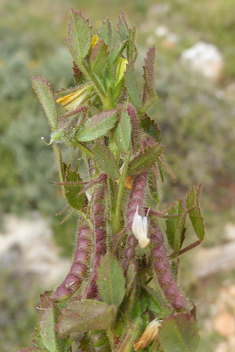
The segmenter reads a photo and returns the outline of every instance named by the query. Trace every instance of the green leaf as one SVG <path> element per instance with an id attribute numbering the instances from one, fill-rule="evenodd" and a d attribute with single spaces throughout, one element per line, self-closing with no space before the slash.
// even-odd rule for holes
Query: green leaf
<path id="1" fill-rule="evenodd" d="M 108 131 L 114 127 L 118 119 L 117 109 L 113 109 L 108 111 L 103 111 L 102 113 L 94 115 L 94 116 L 90 118 L 82 125 L 77 134 L 77 140 L 81 142 L 85 142 L 89 141 L 94 140 L 105 135 Z"/>
<path id="2" fill-rule="evenodd" d="M 36 93 L 45 112 L 49 123 L 53 132 L 57 129 L 58 124 L 57 117 L 57 110 L 55 101 L 53 93 L 49 83 L 44 79 L 43 80 L 41 76 L 36 76 L 38 77 L 31 77 L 31 80 L 33 88 Z"/>
<path id="3" fill-rule="evenodd" d="M 142 320 L 139 316 L 134 323 L 130 325 L 130 326 L 125 334 L 122 338 L 120 342 L 120 343 L 115 351 L 116 352 L 132 352 L 133 350 L 133 345 L 136 341 L 138 338 L 141 326 Z"/>
<path id="4" fill-rule="evenodd" d="M 78 193 L 83 189 L 82 185 L 72 184 L 68 185 L 64 185 L 64 194 L 67 201 L 70 206 L 75 209 L 80 210 L 83 208 L 85 199 L 85 193 L 81 194 L 78 198 Z M 65 182 L 68 183 L 81 183 L 82 181 L 79 174 L 74 169 L 70 168 L 66 170 Z"/>
<path id="5" fill-rule="evenodd" d="M 112 44 L 112 28 L 111 23 L 107 17 L 106 20 L 102 22 L 102 24 L 99 28 L 98 33 L 98 37 L 103 39 L 105 43 L 109 46 L 113 45 Z"/>
<path id="6" fill-rule="evenodd" d="M 134 63 L 137 57 L 138 53 L 135 43 L 136 31 L 135 26 L 133 29 L 129 29 L 129 34 L 127 44 L 127 59 L 129 62 L 133 61 Z"/>
<path id="7" fill-rule="evenodd" d="M 80 343 L 79 348 L 77 352 L 79 351 L 80 352 L 92 352 L 92 348 L 91 343 L 89 336 L 89 334 L 88 333 L 84 333 L 82 339 L 78 342 Z"/>
<path id="8" fill-rule="evenodd" d="M 126 153 L 129 149 L 130 147 L 131 135 L 131 131 L 132 125 L 131 127 L 130 117 L 127 112 L 128 111 L 122 111 L 120 119 L 117 125 L 114 130 L 113 134 L 115 141 L 116 144 L 121 151 L 122 153 Z"/>
<path id="9" fill-rule="evenodd" d="M 163 166 L 159 159 L 157 161 L 157 168 L 161 178 L 161 182 L 164 183 L 164 174 L 163 170 L 164 170 Z"/>
<path id="10" fill-rule="evenodd" d="M 147 53 L 147 57 L 145 60 L 145 66 L 143 67 L 144 71 L 144 75 L 143 75 L 145 83 L 144 85 L 143 104 L 147 103 L 149 100 L 149 98 L 154 98 L 156 97 L 155 86 L 155 80 L 154 78 L 155 74 L 154 70 L 155 56 L 155 48 L 154 45 L 151 49 L 150 47 Z"/>
<path id="11" fill-rule="evenodd" d="M 103 301 L 110 305 L 114 305 L 114 306 L 118 307 L 121 303 L 125 294 L 125 279 L 122 268 L 120 267 L 118 262 L 116 258 L 109 253 L 102 257 L 100 261 L 100 265 L 97 270 L 98 276 L 97 282 L 99 290 L 100 295 Z"/>
<path id="12" fill-rule="evenodd" d="M 179 200 L 175 201 L 172 206 L 168 212 L 168 215 L 175 216 L 179 215 L 179 217 L 169 217 L 166 221 L 166 225 L 167 227 L 166 232 L 168 240 L 168 241 L 170 245 L 176 254 L 180 250 L 182 243 L 183 238 L 182 238 L 185 227 L 185 222 L 187 213 L 185 211 L 182 204 L 182 202 L 179 198 Z"/>
<path id="13" fill-rule="evenodd" d="M 113 47 L 110 52 L 109 61 L 111 66 L 115 64 L 118 59 L 122 54 L 126 46 L 127 41 L 122 41 L 120 42 Z"/>
<path id="14" fill-rule="evenodd" d="M 197 350 L 200 338 L 199 336 L 197 323 L 191 315 L 182 313 L 177 315 L 165 318 L 160 326 L 158 339 L 159 339 L 161 346 L 165 352 L 196 352 Z"/>
<path id="15" fill-rule="evenodd" d="M 38 345 L 38 347 L 43 349 L 44 348 L 48 351 L 53 352 L 57 352 L 56 339 L 56 335 L 54 330 L 55 320 L 53 303 L 48 296 L 49 295 L 41 295 L 40 298 L 41 318 L 39 322 L 40 323 L 36 325 L 36 329 L 33 338 L 34 338 L 34 342 Z"/>
<path id="16" fill-rule="evenodd" d="M 158 169 L 162 171 L 160 171 L 163 175 L 163 169 L 168 172 L 171 176 L 173 179 L 175 183 L 176 181 L 176 177 L 174 173 L 169 165 L 166 160 L 163 154 L 159 159 L 157 163 L 158 165 Z"/>
<path id="17" fill-rule="evenodd" d="M 74 11 L 72 8 L 69 14 L 69 32 L 68 30 L 69 38 L 69 44 L 77 58 L 82 59 L 87 55 L 91 45 L 91 28 L 89 25 L 89 21 L 84 19 L 81 13 L 81 12 Z"/>
<path id="18" fill-rule="evenodd" d="M 142 292 L 147 296 L 148 302 L 148 309 L 157 314 L 162 314 L 162 309 L 161 305 L 158 300 L 156 294 L 155 290 L 147 286 L 143 286 L 145 287 L 142 287 Z"/>
<path id="19" fill-rule="evenodd" d="M 137 82 L 134 67 L 134 62 L 129 62 L 131 63 L 127 64 L 125 75 L 125 83 L 126 87 L 128 90 L 128 94 L 133 104 L 139 109 L 141 109 L 142 105 L 142 103 L 139 94 Z"/>
<path id="20" fill-rule="evenodd" d="M 149 189 L 151 197 L 153 198 L 157 205 L 160 204 L 160 201 L 159 186 L 157 183 L 157 180 L 154 172 L 152 168 L 149 173 L 148 182 Z"/>
<path id="21" fill-rule="evenodd" d="M 104 43 L 104 40 L 100 38 L 92 50 L 90 57 L 90 64 L 91 72 L 96 74 L 101 77 L 108 60 L 109 53 L 108 52 L 108 45 Z"/>
<path id="22" fill-rule="evenodd" d="M 120 176 L 119 174 L 119 170 L 114 157 L 110 150 L 105 144 L 100 142 L 96 142 L 92 150 L 95 159 L 101 169 L 110 177 L 114 179 L 118 180 Z"/>
<path id="23" fill-rule="evenodd" d="M 135 41 L 136 31 L 135 27 L 131 29 L 129 26 L 126 15 L 125 15 L 124 11 L 121 11 L 121 15 L 119 17 L 119 21 L 117 25 L 118 29 L 118 34 L 119 34 L 122 41 L 127 41 L 127 59 L 129 62 L 133 60 L 133 62 L 134 62 L 137 56 L 137 50 L 135 45 Z"/>
<path id="24" fill-rule="evenodd" d="M 188 211 L 193 208 L 195 207 L 196 208 L 189 212 L 189 216 L 197 236 L 200 241 L 203 241 L 205 234 L 205 226 L 203 218 L 201 212 L 199 201 L 200 201 L 201 189 L 201 184 L 197 185 L 199 186 L 193 186 L 190 192 L 188 192 L 186 200 L 187 208 Z"/>
<path id="25" fill-rule="evenodd" d="M 126 277 L 126 294 L 128 295 L 130 291 L 132 288 L 134 281 L 136 277 L 137 273 L 136 263 L 133 261 L 128 267 Z"/>
<path id="26" fill-rule="evenodd" d="M 39 322 L 35 327 L 35 332 L 33 335 L 33 342 L 37 345 L 39 349 L 38 351 L 55 352 L 69 352 L 71 343 L 71 339 L 63 339 L 59 340 L 55 331 L 55 325 L 57 322 L 57 317 L 59 313 L 58 309 L 56 307 L 50 297 L 52 293 L 48 292 L 44 292 L 46 293 L 40 295 L 40 310 L 41 318 Z"/>
<path id="27" fill-rule="evenodd" d="M 76 301 L 72 303 L 62 310 L 56 329 L 61 337 L 74 332 L 84 332 L 92 330 L 102 330 L 106 329 L 111 325 L 115 318 L 116 310 L 115 306 L 110 306 L 102 302 L 94 300 L 84 300 L 80 301 Z"/>
<path id="28" fill-rule="evenodd" d="M 74 60 L 73 63 L 73 75 L 76 86 L 79 86 L 85 83 L 86 79 L 86 78 L 83 74 L 83 73 L 78 66 Z"/>
<path id="29" fill-rule="evenodd" d="M 101 351 L 111 352 L 109 340 L 107 334 L 108 333 L 104 330 L 98 331 L 94 330 L 90 332 L 89 331 L 90 344 L 91 344 L 93 348 L 91 349 L 95 352 L 103 352 Z M 85 350 L 86 352 L 88 351 L 86 350 Z"/>
<path id="30" fill-rule="evenodd" d="M 131 321 L 135 321 L 138 317 L 144 316 L 142 315 L 147 311 L 148 307 L 148 298 L 144 290 L 136 285 L 136 289 L 135 287 L 131 292 L 129 300 L 128 315 Z"/>
<path id="31" fill-rule="evenodd" d="M 160 136 L 161 134 L 161 130 L 158 125 L 154 120 L 153 120 L 145 113 L 143 118 L 141 118 L 140 124 L 146 134 L 147 133 L 152 139 L 153 137 L 154 141 L 159 143 L 161 140 Z"/>
<path id="32" fill-rule="evenodd" d="M 120 15 L 119 16 L 119 22 L 117 24 L 118 29 L 117 33 L 118 33 L 122 41 L 126 41 L 128 39 L 129 33 L 129 26 L 128 24 L 126 15 L 124 11 L 122 10 Z"/>
<path id="33" fill-rule="evenodd" d="M 130 162 L 127 173 L 128 176 L 136 175 L 150 169 L 154 162 L 156 162 L 159 156 L 163 153 L 164 148 L 165 147 L 160 145 L 156 144 L 153 146 L 148 146 L 144 151 L 144 153 L 141 153 Z"/>

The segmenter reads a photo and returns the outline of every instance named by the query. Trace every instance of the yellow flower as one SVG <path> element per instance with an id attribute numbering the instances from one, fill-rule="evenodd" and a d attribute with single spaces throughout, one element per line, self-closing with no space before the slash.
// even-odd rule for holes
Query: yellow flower
<path id="1" fill-rule="evenodd" d="M 93 49 L 96 44 L 97 43 L 99 39 L 98 35 L 94 35 L 92 38 L 91 43 L 91 49 Z"/>
<path id="2" fill-rule="evenodd" d="M 80 87 L 72 93 L 69 94 L 63 97 L 61 97 L 56 100 L 56 102 L 62 105 L 66 110 L 70 111 L 74 110 L 80 106 L 82 104 L 86 103 L 90 98 L 91 93 L 93 89 L 93 85 L 91 84 L 87 84 L 81 87 Z"/>
<path id="3" fill-rule="evenodd" d="M 120 57 L 117 62 L 116 67 L 116 79 L 117 83 L 124 77 L 124 73 L 126 70 L 126 66 L 128 63 L 128 61 L 124 58 Z"/>

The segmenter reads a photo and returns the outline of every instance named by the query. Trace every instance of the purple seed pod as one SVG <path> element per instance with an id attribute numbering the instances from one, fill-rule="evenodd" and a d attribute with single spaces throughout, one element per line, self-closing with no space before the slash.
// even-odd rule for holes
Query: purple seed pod
<path id="1" fill-rule="evenodd" d="M 127 226 L 130 230 L 132 225 L 134 215 L 136 211 L 138 205 L 140 210 L 141 208 L 144 196 L 146 184 L 147 182 L 148 171 L 145 171 L 145 172 L 138 175 L 134 178 L 132 186 L 132 190 L 130 195 L 129 200 L 126 219 L 127 219 Z"/>
<path id="2" fill-rule="evenodd" d="M 99 265 L 101 256 L 105 254 L 107 250 L 106 239 L 107 236 L 105 228 L 105 205 L 103 204 L 104 198 L 104 186 L 105 185 L 101 184 L 94 190 L 93 205 L 91 212 L 93 219 L 94 228 L 93 233 L 94 231 L 93 238 L 93 249 L 91 269 L 92 270 L 89 281 L 89 284 L 86 290 L 86 298 L 88 299 L 95 298 L 98 293 L 98 289 L 96 284 L 97 274 L 97 268 Z"/>
<path id="3" fill-rule="evenodd" d="M 86 227 L 80 227 L 79 232 L 77 244 L 73 262 L 69 272 L 62 284 L 57 288 L 53 295 L 53 298 L 60 299 L 64 299 L 69 297 L 73 295 L 77 290 L 80 286 L 87 272 L 88 267 L 90 263 L 90 254 L 92 246 L 91 236 L 91 232 L 90 228 Z"/>
<path id="4" fill-rule="evenodd" d="M 155 227 L 150 229 L 151 233 L 152 233 L 151 237 L 151 241 L 153 245 L 152 253 L 152 257 L 154 261 L 154 268 L 157 275 L 158 281 L 161 288 L 166 298 L 170 303 L 174 309 L 179 310 L 187 310 L 186 302 L 183 296 L 182 296 L 171 271 L 170 268 L 165 249 L 163 237 L 161 231 L 158 226 L 155 225 Z"/>
<path id="5" fill-rule="evenodd" d="M 136 212 L 137 206 L 141 209 L 142 204 L 145 192 L 145 189 L 147 181 L 148 171 L 145 172 L 140 174 L 136 176 L 135 176 L 132 187 L 132 190 L 130 194 L 127 210 L 126 220 L 128 229 L 131 230 L 133 221 L 133 218 Z M 126 246 L 126 250 L 124 252 L 124 257 L 123 268 L 125 272 L 126 268 L 127 270 L 128 264 L 134 256 L 135 254 L 135 248 L 138 242 L 134 235 L 132 233 L 128 238 Z"/>

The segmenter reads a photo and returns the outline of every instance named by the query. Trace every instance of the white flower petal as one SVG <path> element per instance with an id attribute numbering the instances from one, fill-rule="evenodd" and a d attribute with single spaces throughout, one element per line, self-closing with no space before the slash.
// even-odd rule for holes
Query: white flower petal
<path id="1" fill-rule="evenodd" d="M 132 229 L 134 235 L 138 241 L 140 248 L 144 248 L 149 244 L 150 240 L 151 239 L 147 238 L 148 230 L 148 224 L 147 215 L 146 217 L 142 217 L 139 213 L 138 209 L 139 207 L 137 206 L 135 214 L 133 218 Z"/>

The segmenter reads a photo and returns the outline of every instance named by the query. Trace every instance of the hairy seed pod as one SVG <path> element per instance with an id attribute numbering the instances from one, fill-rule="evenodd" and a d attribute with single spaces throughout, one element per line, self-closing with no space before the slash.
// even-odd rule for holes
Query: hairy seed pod
<path id="1" fill-rule="evenodd" d="M 187 310 L 186 302 L 183 296 L 182 296 L 171 271 L 170 268 L 165 249 L 163 237 L 161 231 L 158 226 L 155 225 L 154 228 L 150 228 L 151 233 L 152 233 L 151 237 L 151 241 L 153 245 L 152 253 L 152 257 L 154 261 L 154 268 L 157 275 L 158 281 L 161 288 L 166 298 L 175 310 Z"/>
<path id="2" fill-rule="evenodd" d="M 97 268 L 99 265 L 101 256 L 102 256 L 107 252 L 106 237 L 107 237 L 105 227 L 105 205 L 103 204 L 104 198 L 104 184 L 100 184 L 100 185 L 96 187 L 95 192 L 94 190 L 93 204 L 91 212 L 93 220 L 94 227 L 93 234 L 93 249 L 91 269 L 92 270 L 91 275 L 89 280 L 89 284 L 86 290 L 86 298 L 90 299 L 97 297 L 98 289 L 96 284 L 97 274 Z"/>
<path id="3" fill-rule="evenodd" d="M 136 212 L 138 206 L 140 210 L 142 205 L 145 192 L 145 189 L 147 181 L 148 171 L 145 172 L 140 174 L 135 177 L 133 182 L 132 189 L 131 193 L 130 194 L 129 201 L 127 209 L 127 213 L 126 218 L 127 226 L 129 230 L 132 228 L 133 219 Z M 135 254 L 135 248 L 138 242 L 134 235 L 132 233 L 128 238 L 124 255 L 123 269 L 126 270 L 128 266 L 128 264 L 134 256 Z"/>
<path id="4" fill-rule="evenodd" d="M 79 232 L 77 244 L 73 262 L 69 272 L 62 284 L 57 288 L 53 295 L 53 298 L 62 299 L 68 298 L 73 295 L 80 286 L 86 274 L 90 261 L 90 255 L 92 243 L 91 238 L 91 232 L 90 228 L 86 227 L 80 227 Z"/>
<path id="5" fill-rule="evenodd" d="M 127 209 L 127 214 L 126 219 L 128 228 L 131 229 L 133 218 L 135 214 L 138 205 L 139 209 L 141 209 L 141 208 L 144 196 L 147 179 L 148 171 L 145 172 L 140 174 L 135 177 L 133 181 L 132 190 L 130 194 L 129 201 Z"/>

